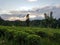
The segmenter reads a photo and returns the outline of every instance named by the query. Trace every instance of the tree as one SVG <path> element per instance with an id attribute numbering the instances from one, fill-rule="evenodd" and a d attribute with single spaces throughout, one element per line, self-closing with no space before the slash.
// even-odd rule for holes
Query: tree
<path id="1" fill-rule="evenodd" d="M 5 21 L 1 18 L 0 16 L 0 21 Z"/>
<path id="2" fill-rule="evenodd" d="M 50 17 L 51 21 L 53 18 L 52 14 L 53 14 L 52 10 L 50 13 Z"/>
<path id="3" fill-rule="evenodd" d="M 49 17 L 45 12 L 44 14 L 45 18 L 44 23 L 44 27 L 49 27 Z"/>
<path id="4" fill-rule="evenodd" d="M 27 26 L 29 26 L 29 21 L 30 23 L 29 18 L 29 14 L 27 14 L 26 19 L 27 17 L 26 22 Z"/>
<path id="5" fill-rule="evenodd" d="M 0 24 L 1 26 L 4 22 L 4 21 L 0 16 Z"/>
<path id="6" fill-rule="evenodd" d="M 55 22 L 52 15 L 53 13 L 51 10 L 50 15 L 49 22 L 50 22 L 49 26 L 52 27 L 53 23 L 55 23 Z"/>

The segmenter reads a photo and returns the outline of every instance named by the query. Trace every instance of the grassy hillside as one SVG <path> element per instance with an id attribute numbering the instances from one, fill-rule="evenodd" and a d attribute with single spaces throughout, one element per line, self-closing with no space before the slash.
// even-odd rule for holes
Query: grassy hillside
<path id="1" fill-rule="evenodd" d="M 60 29 L 47 28 L 33 27 L 24 27 L 18 26 L 20 27 L 11 26 L 13 27 L 7 26 L 0 26 L 0 45 L 60 45 Z"/>

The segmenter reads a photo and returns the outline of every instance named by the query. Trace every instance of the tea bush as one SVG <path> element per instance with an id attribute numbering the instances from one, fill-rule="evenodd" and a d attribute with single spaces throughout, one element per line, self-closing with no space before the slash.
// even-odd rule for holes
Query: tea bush
<path id="1" fill-rule="evenodd" d="M 40 36 L 34 35 L 28 35 L 27 38 L 27 43 L 28 41 L 27 45 L 40 45 L 41 44 L 40 40 L 41 42 L 40 38 L 41 40 Z"/>
<path id="2" fill-rule="evenodd" d="M 44 38 L 49 36 L 48 35 L 48 34 L 42 31 L 37 31 L 36 33 L 35 31 L 36 35 L 38 35 Z"/>
<path id="3" fill-rule="evenodd" d="M 54 33 L 52 37 L 51 38 L 53 41 L 60 42 L 60 33 Z"/>
<path id="4" fill-rule="evenodd" d="M 28 33 L 20 31 L 21 32 L 17 32 L 15 36 L 15 38 L 16 42 L 20 44 L 21 45 L 26 45 L 27 41 L 26 42 L 26 38 L 28 34 Z"/>
<path id="5" fill-rule="evenodd" d="M 0 38 L 1 36 L 5 37 L 5 36 L 7 29 L 0 29 Z"/>

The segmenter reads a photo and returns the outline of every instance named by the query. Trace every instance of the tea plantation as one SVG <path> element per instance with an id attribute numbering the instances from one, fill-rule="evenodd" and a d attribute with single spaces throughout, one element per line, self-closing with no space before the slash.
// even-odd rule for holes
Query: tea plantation
<path id="1" fill-rule="evenodd" d="M 60 29 L 47 28 L 33 27 L 26 27 L 16 26 L 18 27 L 14 26 L 0 26 L 0 45 L 60 45 Z"/>

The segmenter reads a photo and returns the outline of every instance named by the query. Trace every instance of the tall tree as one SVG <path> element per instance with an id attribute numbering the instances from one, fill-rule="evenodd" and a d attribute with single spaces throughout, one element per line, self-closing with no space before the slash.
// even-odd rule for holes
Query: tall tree
<path id="1" fill-rule="evenodd" d="M 29 14 L 27 14 L 26 19 L 27 17 L 26 22 L 27 26 L 29 26 L 29 21 L 30 23 L 29 18 Z"/>
<path id="2" fill-rule="evenodd" d="M 53 12 L 51 10 L 50 15 L 50 19 L 53 20 L 53 15 L 52 17 Z"/>

